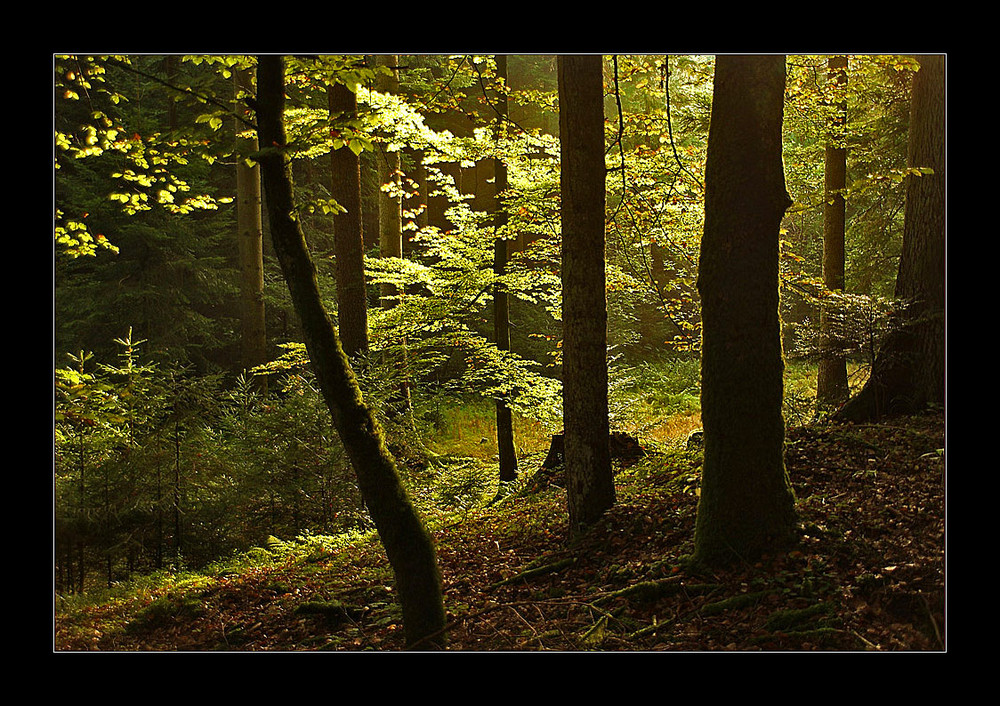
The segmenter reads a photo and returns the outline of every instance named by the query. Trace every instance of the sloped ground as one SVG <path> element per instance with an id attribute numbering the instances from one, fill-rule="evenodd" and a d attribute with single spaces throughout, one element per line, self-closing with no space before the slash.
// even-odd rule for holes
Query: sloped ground
<path id="1" fill-rule="evenodd" d="M 490 509 L 452 520 L 436 532 L 443 575 L 451 650 L 518 651 L 918 650 L 945 650 L 945 492 L 943 414 L 888 420 L 881 425 L 812 427 L 789 430 L 786 458 L 803 529 L 801 544 L 793 552 L 716 572 L 694 572 L 682 560 L 692 549 L 699 456 L 684 451 L 653 455 L 619 475 L 619 502 L 585 538 L 569 547 L 565 543 L 564 494 L 556 485 L 530 497 L 512 497 Z M 101 605 L 56 617 L 56 650 L 402 650 L 403 644 L 387 566 L 376 542 L 368 541 L 346 548 L 320 552 Z"/>

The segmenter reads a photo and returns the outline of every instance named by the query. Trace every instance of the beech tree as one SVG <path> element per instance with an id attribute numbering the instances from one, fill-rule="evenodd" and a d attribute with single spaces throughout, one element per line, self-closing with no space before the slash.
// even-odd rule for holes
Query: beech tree
<path id="1" fill-rule="evenodd" d="M 259 56 L 257 112 L 259 140 L 264 147 L 260 159 L 273 243 L 295 310 L 300 317 L 307 350 L 321 391 L 357 477 L 359 488 L 393 569 L 407 644 L 412 647 L 432 648 L 442 646 L 445 640 L 441 580 L 433 541 L 402 485 L 394 460 L 385 445 L 381 428 L 366 404 L 331 320 L 323 305 L 316 278 L 316 270 L 296 216 L 284 121 L 285 68 L 283 56 Z"/>
<path id="2" fill-rule="evenodd" d="M 264 298 L 263 235 L 261 189 L 259 166 L 248 157 L 258 151 L 257 134 L 238 122 L 237 127 L 237 217 L 240 276 L 242 336 L 242 364 L 247 370 L 267 362 L 267 347 Z M 248 69 L 239 69 L 234 72 L 237 102 L 241 93 L 252 94 L 252 72 Z"/>
<path id="3" fill-rule="evenodd" d="M 846 200 L 844 194 L 847 184 L 847 151 L 844 141 L 843 129 L 846 122 L 846 102 L 835 95 L 832 102 L 833 113 L 828 119 L 829 127 L 825 151 L 823 280 L 826 288 L 832 292 L 843 292 L 845 285 Z M 818 364 L 817 397 L 820 405 L 838 404 L 847 398 L 849 391 L 846 357 L 831 345 L 829 333 L 829 312 L 825 307 L 821 313 L 821 357 Z M 828 60 L 828 81 L 832 91 L 843 90 L 847 80 L 848 57 L 834 56 Z"/>
<path id="4" fill-rule="evenodd" d="M 350 148 L 349 141 L 345 140 L 344 145 L 331 151 L 332 196 L 343 209 L 334 218 L 335 275 L 337 284 L 338 322 L 340 336 L 345 353 L 351 358 L 368 352 L 368 319 L 364 265 L 364 245 L 362 225 L 361 175 L 359 154 Z M 328 88 L 328 100 L 331 120 L 351 121 L 357 116 L 357 99 L 355 88 L 338 82 Z"/>
<path id="5" fill-rule="evenodd" d="M 784 56 L 724 56 L 717 57 L 705 178 L 705 223 L 699 263 L 698 288 L 702 301 L 702 419 L 704 431 L 704 460 L 696 526 L 694 559 L 709 564 L 752 558 L 763 552 L 788 545 L 794 538 L 795 522 L 794 499 L 783 461 L 784 425 L 782 414 L 783 371 L 778 300 L 778 255 L 780 222 L 791 201 L 786 190 L 781 153 L 785 66 Z"/>
<path id="6" fill-rule="evenodd" d="M 603 59 L 601 55 L 558 56 L 558 81 L 561 153 L 562 289 L 563 348 L 564 452 L 571 533 L 577 533 L 593 523 L 616 501 L 609 449 L 606 276 L 605 271 L 605 187 L 603 87 Z"/>
<path id="7" fill-rule="evenodd" d="M 401 165 L 399 152 L 389 148 L 388 142 L 377 157 L 380 189 L 379 197 L 380 255 L 384 257 L 402 258 L 402 208 Z M 376 65 L 388 69 L 389 73 L 379 73 L 377 80 L 378 90 L 392 94 L 400 92 L 396 66 L 398 58 L 394 55 L 378 55 L 376 59 Z M 381 288 L 382 308 L 396 307 L 398 291 L 394 284 L 382 283 Z"/>
<path id="8" fill-rule="evenodd" d="M 908 304 L 902 326 L 890 333 L 876 356 L 871 375 L 863 389 L 838 412 L 837 419 L 863 422 L 891 413 L 913 413 L 932 405 L 943 405 L 945 396 L 945 215 L 946 193 L 945 157 L 945 58 L 941 55 L 919 56 L 920 69 L 913 80 L 908 148 L 908 169 L 902 250 L 894 295 Z"/>
<path id="9" fill-rule="evenodd" d="M 499 154 L 494 160 L 495 188 L 495 224 L 498 231 L 494 241 L 494 272 L 498 278 L 505 276 L 508 261 L 509 243 L 504 228 L 508 221 L 502 200 L 507 187 L 507 167 Z M 517 457 L 514 445 L 512 415 L 510 407 L 505 400 L 498 399 L 496 403 L 496 420 L 499 461 L 499 477 L 501 481 L 513 481 L 517 475 Z M 501 282 L 494 287 L 494 330 L 497 348 L 502 351 L 510 351 L 510 297 Z M 506 129 L 507 110 L 507 56 L 498 54 L 495 58 L 497 69 L 497 77 L 500 83 L 497 105 L 496 131 L 498 139 Z"/>

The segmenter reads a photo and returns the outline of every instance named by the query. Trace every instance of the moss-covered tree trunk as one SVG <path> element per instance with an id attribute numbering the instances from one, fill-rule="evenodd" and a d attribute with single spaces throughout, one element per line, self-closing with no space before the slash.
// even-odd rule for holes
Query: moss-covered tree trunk
<path id="1" fill-rule="evenodd" d="M 335 274 L 337 287 L 338 323 L 340 337 L 344 351 L 350 358 L 367 353 L 369 348 L 367 304 L 363 244 L 360 158 L 346 146 L 331 152 L 332 196 L 345 210 L 334 216 Z M 338 83 L 329 88 L 328 102 L 331 119 L 355 119 L 357 114 L 357 97 L 351 87 Z"/>
<path id="2" fill-rule="evenodd" d="M 561 157 L 562 280 L 564 437 L 568 508 L 571 534 L 577 534 L 593 523 L 616 501 L 609 449 L 606 276 L 605 271 L 605 187 L 603 87 L 603 59 L 601 55 L 558 56 Z"/>
<path id="3" fill-rule="evenodd" d="M 284 99 L 284 62 L 281 56 L 270 55 L 258 57 L 258 131 L 262 152 L 260 162 L 274 247 L 296 311 L 301 319 L 307 350 L 325 401 L 356 474 L 359 486 L 394 573 L 407 644 L 429 648 L 443 645 L 444 612 L 439 571 L 432 539 L 407 495 L 393 460 L 384 443 L 382 431 L 365 402 L 330 317 L 322 304 L 313 263 L 295 213 L 290 161 L 281 150 L 287 144 L 283 119 Z"/>
<path id="4" fill-rule="evenodd" d="M 702 303 L 703 342 L 702 359 L 702 416 L 704 431 L 704 461 L 695 537 L 695 560 L 710 564 L 750 558 L 792 543 L 795 530 L 794 499 L 783 462 L 784 426 L 782 414 L 783 372 L 778 299 L 778 248 L 780 219 L 791 202 L 785 187 L 781 150 L 785 65 L 783 56 L 719 56 L 716 63 L 706 169 L 705 223 L 699 265 L 698 287 Z"/>
<path id="5" fill-rule="evenodd" d="M 847 421 L 866 421 L 888 414 L 917 412 L 930 406 L 943 405 L 945 400 L 945 220 L 946 194 L 945 155 L 945 56 L 931 55 L 919 57 L 921 67 L 914 79 L 909 133 L 908 164 L 910 168 L 930 168 L 934 173 L 908 177 L 904 218 L 903 246 L 894 294 L 909 303 L 903 325 L 884 341 L 876 357 L 870 378 L 863 389 L 840 410 L 836 418 Z"/>

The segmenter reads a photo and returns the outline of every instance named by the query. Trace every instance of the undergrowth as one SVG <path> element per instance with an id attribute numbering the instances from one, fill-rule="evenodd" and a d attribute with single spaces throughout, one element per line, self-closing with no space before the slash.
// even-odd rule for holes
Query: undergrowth
<path id="1" fill-rule="evenodd" d="M 460 649 L 642 649 L 657 644 L 686 613 L 681 608 L 669 622 L 639 606 L 677 596 L 680 559 L 690 548 L 700 472 L 700 452 L 683 443 L 699 420 L 691 365 L 677 364 L 670 375 L 646 366 L 623 371 L 616 392 L 641 401 L 628 410 L 631 429 L 649 451 L 646 457 L 616 469 L 617 502 L 585 545 L 566 544 L 564 492 L 558 479 L 539 492 L 522 492 L 544 457 L 552 429 L 519 419 L 519 480 L 502 488 L 497 480 L 491 404 L 453 399 L 421 417 L 429 456 L 426 464 L 404 468 L 404 478 L 437 544 L 445 576 L 446 603 Z M 359 527 L 332 535 L 305 531 L 291 538 L 270 537 L 262 546 L 221 558 L 198 571 L 160 571 L 103 589 L 56 599 L 56 649 L 84 650 L 205 649 L 399 649 L 399 611 L 392 597 L 392 577 L 373 528 Z M 865 428 L 790 433 L 788 459 L 808 543 L 775 573 L 756 574 L 730 586 L 716 577 L 691 576 L 684 591 L 704 602 L 698 613 L 705 620 L 732 620 L 734 614 L 759 614 L 763 633 L 746 634 L 742 649 L 801 644 L 852 648 L 883 644 L 894 650 L 911 638 L 872 637 L 882 626 L 845 641 L 843 610 L 850 595 L 888 595 L 894 577 L 868 561 L 851 536 L 858 510 L 847 516 L 839 485 L 846 481 L 862 489 L 852 491 L 851 508 L 861 502 L 856 494 L 902 489 L 918 467 L 929 473 L 942 461 L 936 429 L 918 426 L 880 438 Z M 536 631 L 496 627 L 516 632 L 497 641 L 472 630 L 471 616 L 488 614 L 493 601 L 533 604 L 550 626 Z M 786 391 L 806 399 L 813 384 L 808 367 L 795 363 L 787 368 Z M 627 614 L 598 605 L 625 600 L 639 611 Z M 690 647 L 694 638 L 675 627 L 671 644 Z M 574 613 L 572 635 L 566 622 L 575 603 L 588 607 L 586 620 Z M 914 618 L 932 645 L 938 622 L 923 623 Z M 896 612 L 910 604 L 892 594 Z M 609 558 L 587 569 L 588 562 L 605 553 Z M 893 467 L 875 470 L 881 457 Z"/>

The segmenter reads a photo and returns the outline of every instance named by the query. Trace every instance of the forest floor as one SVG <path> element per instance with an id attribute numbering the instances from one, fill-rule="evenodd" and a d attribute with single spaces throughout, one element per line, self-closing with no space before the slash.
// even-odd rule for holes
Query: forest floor
<path id="1" fill-rule="evenodd" d="M 565 496 L 557 478 L 483 508 L 431 519 L 443 575 L 450 650 L 481 651 L 945 651 L 946 517 L 943 413 L 886 420 L 874 425 L 818 425 L 789 429 L 785 460 L 797 498 L 802 540 L 792 551 L 721 571 L 694 570 L 684 559 L 692 550 L 700 454 L 681 450 L 653 452 L 618 473 L 618 502 L 595 527 L 577 542 L 566 542 Z M 56 609 L 55 651 L 200 651 L 403 650 L 402 632 L 389 569 L 371 533 L 350 543 L 279 554 L 239 569 L 136 590 L 98 602 Z M 528 458 L 521 468 L 536 469 L 541 458 Z"/>

